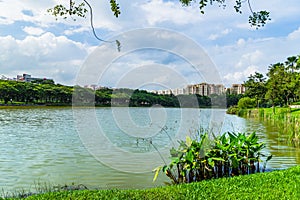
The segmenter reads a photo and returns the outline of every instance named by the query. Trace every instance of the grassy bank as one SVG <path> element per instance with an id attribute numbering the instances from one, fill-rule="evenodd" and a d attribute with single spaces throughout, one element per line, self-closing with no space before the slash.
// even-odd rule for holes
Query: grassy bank
<path id="1" fill-rule="evenodd" d="M 288 135 L 288 142 L 293 144 L 294 146 L 299 147 L 300 147 L 300 109 L 292 108 L 267 108 L 265 109 L 259 109 L 258 112 L 259 118 L 273 124 L 273 125 L 277 126 L 278 130 L 279 130 L 279 134 L 283 134 Z"/>
<path id="2" fill-rule="evenodd" d="M 279 107 L 271 108 L 247 109 L 240 109 L 236 107 L 234 108 L 229 109 L 227 113 L 232 114 L 237 114 L 237 115 L 242 117 L 258 119 L 262 121 L 264 121 L 273 125 L 277 127 L 278 129 L 279 134 L 282 135 L 288 136 L 288 143 L 292 143 L 295 146 L 300 147 L 300 109 L 298 108 L 283 108 Z"/>
<path id="3" fill-rule="evenodd" d="M 92 190 L 70 191 L 65 191 L 48 193 L 31 196 L 27 198 L 28 200 L 59 199 L 137 199 L 205 199 L 296 199 L 300 199 L 300 165 L 286 170 L 241 176 L 230 178 L 226 178 L 216 179 L 208 181 L 204 181 L 196 183 L 176 185 L 156 188 L 141 190 Z"/>

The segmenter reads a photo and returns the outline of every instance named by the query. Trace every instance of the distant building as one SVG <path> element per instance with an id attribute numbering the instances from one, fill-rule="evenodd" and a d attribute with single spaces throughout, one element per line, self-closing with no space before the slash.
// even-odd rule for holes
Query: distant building
<path id="1" fill-rule="evenodd" d="M 53 79 L 43 78 L 39 78 L 33 77 L 29 74 L 24 74 L 22 75 L 17 75 L 16 81 L 29 82 L 35 81 L 40 82 L 47 80 L 54 83 Z"/>
<path id="2" fill-rule="evenodd" d="M 171 91 L 173 95 L 177 96 L 178 95 L 183 95 L 185 91 L 184 90 L 183 88 L 175 88 L 177 89 L 172 89 Z"/>
<path id="3" fill-rule="evenodd" d="M 215 85 L 214 86 L 214 90 L 213 94 L 215 94 L 220 95 L 225 93 L 226 91 L 226 89 L 224 85 L 222 84 L 217 84 Z"/>
<path id="4" fill-rule="evenodd" d="M 164 90 L 158 90 L 156 93 L 160 95 L 168 95 L 172 94 L 172 90 L 168 89 Z"/>
<path id="5" fill-rule="evenodd" d="M 106 89 L 107 87 L 100 86 L 95 84 L 90 84 L 92 85 L 85 85 L 84 88 L 86 88 L 94 90 L 94 91 L 102 89 Z"/>
<path id="6" fill-rule="evenodd" d="M 197 94 L 201 96 L 209 96 L 214 94 L 219 95 L 225 94 L 227 89 L 232 94 L 244 94 L 246 90 L 246 89 L 243 84 L 232 84 L 231 88 L 227 88 L 222 84 L 211 84 L 203 82 L 203 83 L 187 85 L 185 88 L 169 89 L 164 90 L 150 91 L 153 93 L 164 95 L 168 95 L 172 94 L 176 96 L 179 95 L 185 94 L 186 95 L 193 94 Z"/>
<path id="7" fill-rule="evenodd" d="M 84 88 L 93 89 L 91 90 L 96 90 L 98 87 L 98 85 L 93 84 L 91 85 L 85 85 Z"/>
<path id="8" fill-rule="evenodd" d="M 233 94 L 244 94 L 246 90 L 245 86 L 242 84 L 232 84 L 231 88 L 230 89 L 230 93 Z"/>
<path id="9" fill-rule="evenodd" d="M 201 83 L 200 84 L 188 85 L 186 88 L 186 94 L 197 94 L 203 96 L 208 96 L 214 94 L 220 95 L 221 94 L 225 93 L 225 89 L 224 85 L 220 84 L 214 85 L 216 84 Z"/>

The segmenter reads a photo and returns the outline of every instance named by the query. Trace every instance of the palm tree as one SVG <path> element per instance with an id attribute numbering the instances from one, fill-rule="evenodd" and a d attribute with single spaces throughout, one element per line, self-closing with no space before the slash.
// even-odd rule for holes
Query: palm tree
<path id="1" fill-rule="evenodd" d="M 288 57 L 287 60 L 286 62 L 285 60 L 285 64 L 286 64 L 288 69 L 291 69 L 292 73 L 293 73 L 296 68 L 296 65 L 294 64 L 297 64 L 298 58 L 295 56 L 290 56 L 292 57 Z"/>
<path id="2" fill-rule="evenodd" d="M 300 70 L 300 55 L 298 55 L 297 58 L 295 69 L 298 70 Z"/>

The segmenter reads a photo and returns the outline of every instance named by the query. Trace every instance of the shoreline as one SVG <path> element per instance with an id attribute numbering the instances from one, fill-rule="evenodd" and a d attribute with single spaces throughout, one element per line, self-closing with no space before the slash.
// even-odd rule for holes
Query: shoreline
<path id="1" fill-rule="evenodd" d="M 84 185 L 80 185 L 72 187 L 66 186 L 56 191 L 50 188 L 34 193 L 32 192 L 28 193 L 15 193 L 10 196 L 6 196 L 6 198 L 13 199 L 43 199 L 47 200 L 56 199 L 150 199 L 210 199 L 241 199 L 239 198 L 248 199 L 299 199 L 300 195 L 299 189 L 300 177 L 300 166 L 296 166 L 283 170 L 261 173 L 257 173 L 249 175 L 237 176 L 229 178 L 221 178 L 185 184 L 162 186 L 146 189 L 117 189 L 113 188 L 109 189 L 85 189 Z M 73 190 L 64 190 L 67 189 L 75 189 Z"/>
<path id="2" fill-rule="evenodd" d="M 45 107 L 43 108 L 58 107 L 56 108 L 63 107 L 75 107 L 73 108 L 80 107 L 87 107 L 106 108 L 120 108 L 124 107 L 137 108 L 148 108 L 155 107 L 155 105 L 151 106 L 133 106 L 123 105 L 125 106 L 120 105 L 116 106 L 106 105 L 82 105 L 64 104 L 0 104 L 0 109 L 11 108 L 40 108 Z M 165 107 L 161 106 L 164 108 L 189 108 L 208 109 L 226 109 L 228 108 L 220 107 L 201 107 L 203 106 L 195 107 Z"/>

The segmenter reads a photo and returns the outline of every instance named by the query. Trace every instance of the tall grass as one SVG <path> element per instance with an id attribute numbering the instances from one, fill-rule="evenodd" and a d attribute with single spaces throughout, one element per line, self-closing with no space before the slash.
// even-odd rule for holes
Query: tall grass
<path id="1" fill-rule="evenodd" d="M 252 118 L 256 118 L 263 121 L 270 123 L 274 126 L 277 127 L 279 134 L 285 136 L 287 135 L 287 143 L 289 143 L 295 146 L 296 147 L 300 147 L 300 114 L 299 109 L 281 108 L 276 108 L 274 113 L 273 108 L 269 108 L 271 109 L 249 109 L 245 110 L 245 109 L 238 111 L 238 115 L 242 117 Z"/>

